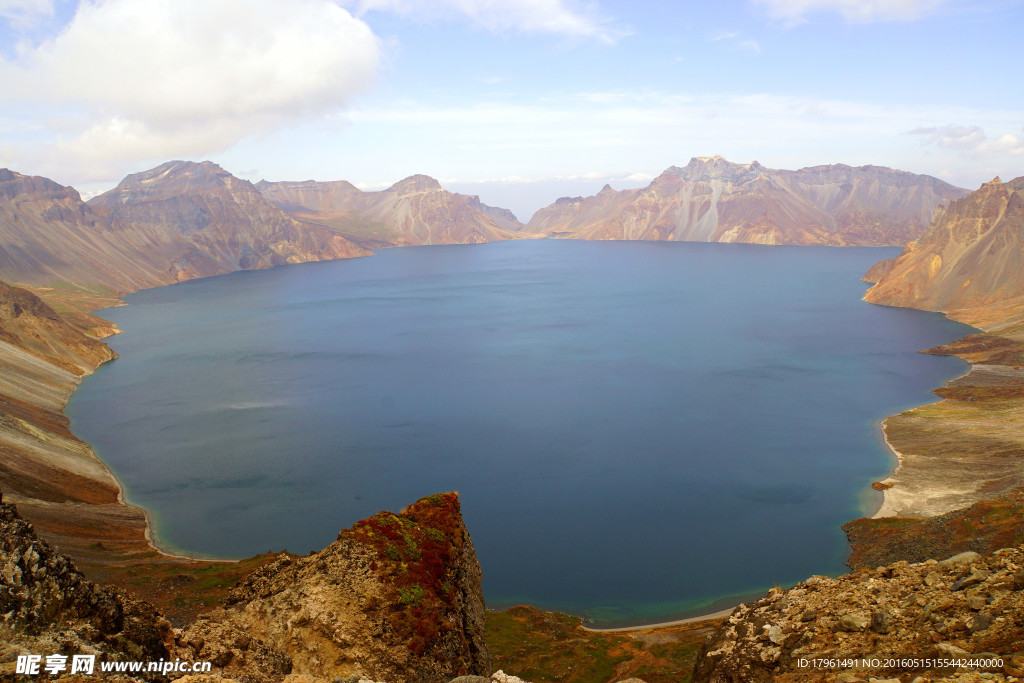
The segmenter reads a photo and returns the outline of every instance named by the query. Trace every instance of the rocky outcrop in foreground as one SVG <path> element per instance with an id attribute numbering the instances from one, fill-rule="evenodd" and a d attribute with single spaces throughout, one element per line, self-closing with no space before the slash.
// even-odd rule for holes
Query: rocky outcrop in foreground
<path id="1" fill-rule="evenodd" d="M 490 675 L 491 659 L 484 641 L 484 604 L 481 589 L 481 572 L 470 537 L 462 521 L 457 493 L 427 496 L 398 514 L 382 512 L 340 533 L 337 541 L 321 551 L 303 557 L 284 556 L 242 580 L 229 596 L 227 606 L 204 616 L 176 635 L 172 657 L 213 661 L 215 672 L 229 678 L 263 682 L 280 681 L 286 673 L 329 679 L 359 676 L 395 683 L 445 683 L 458 675 Z"/>
<path id="2" fill-rule="evenodd" d="M 704 644 L 693 674 L 694 683 L 813 681 L 847 683 L 873 680 L 926 681 L 949 680 L 1008 680 L 1005 676 L 1024 676 L 1024 659 L 1016 655 L 1024 646 L 1024 548 L 1001 549 L 987 558 L 971 551 L 944 560 L 910 564 L 905 561 L 836 578 L 814 576 L 788 590 L 772 589 L 764 599 L 739 607 Z"/>
<path id="3" fill-rule="evenodd" d="M 155 661 L 167 658 L 171 634 L 170 624 L 149 605 L 118 589 L 99 586 L 86 580 L 68 559 L 36 536 L 33 526 L 21 518 L 12 504 L 0 503 L 0 680 L 12 680 L 14 661 L 18 655 L 65 655 L 69 663 L 74 655 L 94 655 L 96 661 Z"/>
<path id="4" fill-rule="evenodd" d="M 68 560 L 35 535 L 33 526 L 19 517 L 14 506 L 0 503 L 0 674 L 12 673 L 17 655 L 76 655 L 96 655 L 96 672 L 103 660 L 211 662 L 212 674 L 196 680 L 234 680 L 246 683 L 312 683 L 317 681 L 360 680 L 394 683 L 445 683 L 459 676 L 491 676 L 491 658 L 484 641 L 484 611 L 480 569 L 470 537 L 463 523 L 457 493 L 426 497 L 397 514 L 382 512 L 341 532 L 337 541 L 321 551 L 304 556 L 284 555 L 245 578 L 232 591 L 225 606 L 201 616 L 184 629 L 174 629 L 152 606 L 116 589 L 98 586 L 86 580 Z M 517 683 L 518 679 L 495 673 L 496 679 Z"/>

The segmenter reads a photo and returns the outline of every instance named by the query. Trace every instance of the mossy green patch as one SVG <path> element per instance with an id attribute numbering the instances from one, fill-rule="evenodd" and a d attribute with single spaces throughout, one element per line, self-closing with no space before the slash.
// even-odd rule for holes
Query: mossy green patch
<path id="1" fill-rule="evenodd" d="M 587 631 L 581 627 L 579 618 L 556 612 L 545 612 L 529 606 L 518 606 L 502 612 L 489 612 L 486 617 L 487 642 L 497 668 L 514 672 L 520 677 L 533 683 L 608 683 L 636 676 L 649 683 L 678 683 L 688 681 L 701 645 L 709 630 L 708 623 L 647 631 L 606 633 Z"/>

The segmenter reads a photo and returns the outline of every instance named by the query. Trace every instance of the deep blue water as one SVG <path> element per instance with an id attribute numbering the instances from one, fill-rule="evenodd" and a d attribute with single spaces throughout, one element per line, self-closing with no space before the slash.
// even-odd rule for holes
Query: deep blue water
<path id="1" fill-rule="evenodd" d="M 866 305 L 859 276 L 891 249 L 543 240 L 477 245 L 391 249 L 367 258 L 240 273 L 132 294 L 126 306 L 102 312 L 125 332 L 109 341 L 121 356 L 86 380 L 68 405 L 74 428 L 123 479 L 130 499 L 153 512 L 159 540 L 169 546 L 218 556 L 244 556 L 282 547 L 302 554 L 332 542 L 339 530 L 382 509 L 395 509 L 432 492 L 458 489 L 483 570 L 489 607 L 525 602 L 586 615 L 599 623 L 645 622 L 710 609 L 714 600 L 761 591 L 818 573 L 843 573 L 848 548 L 839 524 L 874 510 L 870 481 L 885 477 L 893 463 L 879 436 L 880 418 L 934 398 L 929 390 L 965 370 L 958 360 L 916 353 L 972 331 L 937 314 Z"/>

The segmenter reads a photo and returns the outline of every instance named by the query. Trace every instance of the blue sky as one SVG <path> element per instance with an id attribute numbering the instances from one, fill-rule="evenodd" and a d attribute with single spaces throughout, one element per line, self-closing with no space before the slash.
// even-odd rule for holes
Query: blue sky
<path id="1" fill-rule="evenodd" d="M 934 175 L 970 189 L 998 174 L 1006 178 L 1024 175 L 1024 90 L 1015 74 L 1023 56 L 1024 2 L 1015 0 L 736 0 L 716 3 L 531 0 L 0 0 L 0 166 L 53 178 L 89 194 L 111 188 L 125 175 L 176 158 L 212 160 L 250 180 L 347 179 L 366 189 L 379 189 L 415 172 L 433 175 L 450 189 L 478 193 L 485 202 L 511 208 L 522 218 L 561 195 L 594 193 L 606 182 L 617 188 L 643 185 L 671 164 L 684 165 L 691 156 L 721 154 L 734 161 L 787 169 L 826 163 L 875 164 Z"/>

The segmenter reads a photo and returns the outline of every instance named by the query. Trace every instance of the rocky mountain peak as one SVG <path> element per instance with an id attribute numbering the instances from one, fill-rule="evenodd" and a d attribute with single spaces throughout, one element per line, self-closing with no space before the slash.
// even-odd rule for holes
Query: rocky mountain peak
<path id="1" fill-rule="evenodd" d="M 558 198 L 555 202 L 555 205 L 561 205 L 577 203 L 584 201 L 584 197 L 580 196 L 573 197 L 567 196 Z"/>
<path id="2" fill-rule="evenodd" d="M 0 170 L 0 198 L 13 199 L 21 194 L 36 200 L 68 200 L 78 203 L 82 202 L 79 194 L 74 188 L 63 186 L 47 178 L 36 176 L 27 176 L 5 168 Z"/>
<path id="3" fill-rule="evenodd" d="M 703 180 L 722 179 L 734 182 L 741 182 L 764 175 L 767 171 L 756 161 L 746 164 L 741 164 L 728 161 L 721 155 L 700 157 L 693 157 L 685 168 L 671 167 L 661 175 L 669 174 L 677 176 L 683 179 L 696 181 Z"/>
<path id="4" fill-rule="evenodd" d="M 405 194 L 439 191 L 443 189 L 437 180 L 429 176 L 421 174 L 417 174 L 408 177 L 392 185 L 387 191 Z"/>
<path id="5" fill-rule="evenodd" d="M 794 170 L 768 169 L 756 161 L 741 165 L 716 155 L 692 158 L 685 167 L 671 166 L 645 187 L 617 192 L 606 187 L 597 195 L 585 198 L 563 198 L 535 213 L 527 227 L 529 231 L 562 238 L 737 242 L 767 244 L 874 245 L 903 245 L 922 234 L 936 206 L 962 197 L 967 192 L 931 177 L 868 166 L 856 168 L 837 164 Z"/>
<path id="6" fill-rule="evenodd" d="M 929 230 L 910 246 L 882 274 L 876 273 L 879 282 L 866 293 L 865 299 L 873 303 L 955 312 L 957 319 L 978 322 L 985 319 L 984 307 L 998 307 L 1024 294 L 1020 273 L 1022 266 L 1021 247 L 1024 243 L 1023 178 L 1004 183 L 997 177 L 967 196 L 950 203 L 944 210 L 937 211 Z"/>
<path id="7" fill-rule="evenodd" d="M 256 192 L 250 183 L 237 178 L 216 164 L 209 161 L 197 162 L 175 160 L 160 165 L 150 170 L 128 175 L 112 190 L 89 200 L 89 205 L 95 207 L 107 207 L 178 196 L 188 193 L 218 191 L 228 188 L 235 190 L 241 189 Z"/>

